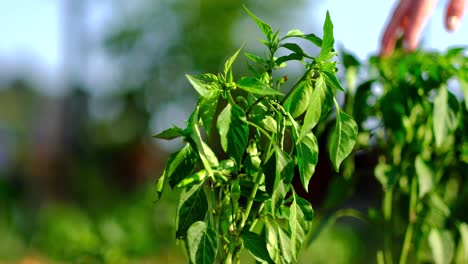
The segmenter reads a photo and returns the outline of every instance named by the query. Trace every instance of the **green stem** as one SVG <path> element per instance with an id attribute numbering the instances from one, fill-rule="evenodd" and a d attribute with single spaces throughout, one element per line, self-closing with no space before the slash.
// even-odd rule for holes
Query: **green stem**
<path id="1" fill-rule="evenodd" d="M 393 234 L 392 227 L 392 215 L 393 195 L 393 188 L 385 191 L 384 200 L 384 235 L 384 244 L 385 250 L 384 249 L 385 264 L 389 264 L 393 263 L 392 256 L 392 232 Z"/>
<path id="2" fill-rule="evenodd" d="M 402 264 L 406 264 L 409 253 L 411 247 L 413 236 L 415 225 L 416 215 L 415 210 L 417 199 L 417 182 L 416 177 L 413 177 L 411 185 L 410 201 L 409 210 L 409 223 L 406 230 L 405 235 L 405 236 L 399 263 Z"/>

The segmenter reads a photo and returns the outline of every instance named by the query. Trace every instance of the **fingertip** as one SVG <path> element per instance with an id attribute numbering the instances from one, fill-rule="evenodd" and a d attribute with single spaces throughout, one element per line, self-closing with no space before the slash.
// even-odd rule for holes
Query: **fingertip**
<path id="1" fill-rule="evenodd" d="M 456 16 L 448 16 L 446 20 L 445 26 L 447 30 L 447 31 L 451 32 L 456 31 L 454 30 L 458 27 L 460 20 L 460 18 Z"/>

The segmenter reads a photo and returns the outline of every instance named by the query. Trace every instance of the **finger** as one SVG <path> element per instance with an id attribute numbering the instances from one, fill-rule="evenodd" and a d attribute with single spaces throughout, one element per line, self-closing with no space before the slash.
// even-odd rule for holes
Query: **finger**
<path id="1" fill-rule="evenodd" d="M 408 15 L 409 19 L 409 24 L 404 33 L 404 45 L 406 50 L 412 51 L 416 49 L 420 39 L 421 34 L 429 18 L 432 14 L 437 0 L 422 0 L 418 1 L 414 1 L 410 11 Z"/>
<path id="2" fill-rule="evenodd" d="M 408 11 L 412 1 L 402 0 L 394 10 L 392 14 L 391 19 L 387 26 L 381 39 L 381 48 L 380 55 L 385 56 L 389 55 L 393 52 L 394 48 L 400 29 L 401 22 L 406 15 L 407 12 Z"/>
<path id="3" fill-rule="evenodd" d="M 464 12 L 466 5 L 466 0 L 451 0 L 448 5 L 447 8 L 445 18 L 445 26 L 448 31 L 454 31 L 458 26 L 464 13 Z"/>

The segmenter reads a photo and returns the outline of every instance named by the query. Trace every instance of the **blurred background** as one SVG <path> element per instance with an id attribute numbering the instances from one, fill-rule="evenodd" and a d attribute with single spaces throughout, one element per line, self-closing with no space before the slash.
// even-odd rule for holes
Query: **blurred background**
<path id="1" fill-rule="evenodd" d="M 174 221 L 177 193 L 166 192 L 163 200 L 155 204 L 154 184 L 162 169 L 168 153 L 178 147 L 179 142 L 164 142 L 153 140 L 150 136 L 174 124 L 181 126 L 195 105 L 196 95 L 184 77 L 184 73 L 218 72 L 227 57 L 243 44 L 247 52 L 258 53 L 262 51 L 257 39 L 262 38 L 259 31 L 243 10 L 242 4 L 283 33 L 293 28 L 320 35 L 326 9 L 330 11 L 338 47 L 345 47 L 363 60 L 377 51 L 380 33 L 395 1 L 318 1 L 296 0 L 292 1 L 178 0 L 21 0 L 11 1 L 1 0 L 0 8 L 0 263 L 186 263 L 183 247 L 175 244 Z M 334 254 L 337 263 L 359 262 L 369 257 L 365 251 L 368 241 L 345 225 L 339 225 L 321 235 L 320 246 L 307 251 L 319 263 L 327 263 L 330 251 Z M 445 0 L 441 2 L 425 34 L 423 45 L 428 48 L 444 50 L 448 45 L 465 44 L 468 30 L 467 22 L 454 34 L 446 34 L 442 27 L 442 17 Z M 242 59 L 236 65 L 239 74 L 247 71 Z"/>

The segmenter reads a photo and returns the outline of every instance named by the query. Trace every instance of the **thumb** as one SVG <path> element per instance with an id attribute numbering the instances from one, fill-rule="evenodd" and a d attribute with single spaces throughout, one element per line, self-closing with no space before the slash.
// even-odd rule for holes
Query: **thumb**
<path id="1" fill-rule="evenodd" d="M 445 26 L 448 31 L 454 31 L 459 25 L 462 17 L 464 13 L 466 4 L 466 0 L 450 0 L 448 5 L 447 8 L 445 18 Z"/>

